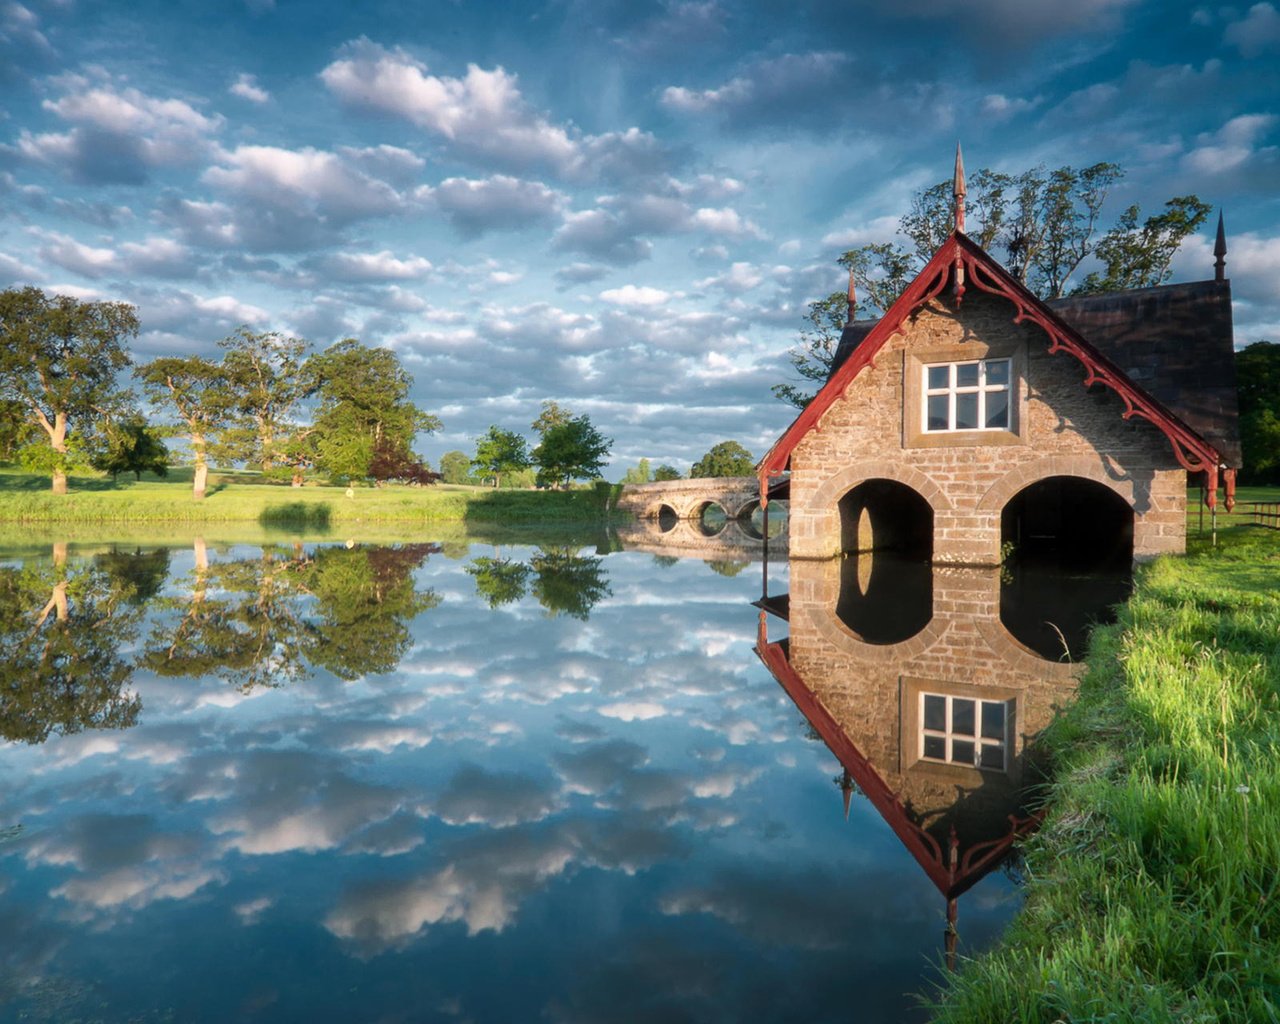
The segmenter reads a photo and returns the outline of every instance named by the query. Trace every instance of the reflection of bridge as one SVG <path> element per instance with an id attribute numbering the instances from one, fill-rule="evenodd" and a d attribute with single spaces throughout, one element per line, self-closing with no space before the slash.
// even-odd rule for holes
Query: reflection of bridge
<path id="1" fill-rule="evenodd" d="M 715 561 L 759 561 L 765 556 L 766 546 L 758 531 L 748 532 L 741 520 L 728 520 L 718 532 L 714 532 L 700 520 L 675 520 L 665 531 L 660 520 L 638 520 L 614 528 L 618 540 L 624 550 L 637 550 L 659 555 Z M 787 537 L 784 533 L 769 540 L 767 552 L 770 561 L 786 561 L 788 552 Z"/>
<path id="2" fill-rule="evenodd" d="M 624 485 L 616 508 L 630 513 L 638 519 L 661 519 L 665 508 L 667 516 L 682 520 L 700 520 L 708 508 L 719 508 L 729 520 L 748 518 L 758 505 L 759 487 L 757 479 L 750 477 L 699 478 Z"/>

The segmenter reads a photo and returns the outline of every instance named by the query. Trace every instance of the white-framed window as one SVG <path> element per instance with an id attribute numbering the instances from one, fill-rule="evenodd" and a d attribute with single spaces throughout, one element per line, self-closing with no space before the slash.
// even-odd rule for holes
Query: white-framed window
<path id="1" fill-rule="evenodd" d="M 923 430 L 928 433 L 1011 429 L 1010 408 L 1012 373 L 1012 359 L 1000 358 L 924 365 Z"/>
<path id="2" fill-rule="evenodd" d="M 1008 771 L 1010 702 L 921 692 L 920 697 L 920 759 L 930 762 L 952 764 L 992 771 Z"/>

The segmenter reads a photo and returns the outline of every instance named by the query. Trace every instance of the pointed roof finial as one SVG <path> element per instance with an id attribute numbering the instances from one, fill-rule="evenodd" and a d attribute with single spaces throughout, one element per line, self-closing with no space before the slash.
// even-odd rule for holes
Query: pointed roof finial
<path id="1" fill-rule="evenodd" d="M 1220 209 L 1214 253 L 1215 257 L 1215 281 L 1225 281 L 1225 258 L 1227 251 L 1223 214 Z"/>
<path id="2" fill-rule="evenodd" d="M 843 802 L 844 817 L 847 822 L 849 818 L 851 805 L 851 799 L 854 789 L 854 783 L 852 777 L 847 768 L 842 771 L 841 782 L 841 787 Z"/>
<path id="3" fill-rule="evenodd" d="M 854 323 L 856 315 L 857 300 L 854 270 L 851 265 L 849 269 L 847 296 L 847 312 L 846 325 Z"/>
<path id="4" fill-rule="evenodd" d="M 963 161 L 960 142 L 957 142 L 953 188 L 953 192 L 955 215 L 955 230 L 961 233 L 965 232 L 965 199 L 967 194 Z"/>

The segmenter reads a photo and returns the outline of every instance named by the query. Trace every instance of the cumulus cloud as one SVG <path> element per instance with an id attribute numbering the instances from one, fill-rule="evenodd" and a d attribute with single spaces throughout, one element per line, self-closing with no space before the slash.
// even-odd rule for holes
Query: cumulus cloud
<path id="1" fill-rule="evenodd" d="M 1280 13 L 1271 3 L 1263 2 L 1252 6 L 1244 18 L 1228 25 L 1224 33 L 1224 41 L 1238 48 L 1242 56 L 1251 59 L 1266 53 L 1280 52 Z"/>
<path id="2" fill-rule="evenodd" d="M 269 101 L 270 95 L 267 91 L 259 86 L 254 75 L 247 73 L 241 73 L 227 90 L 230 94 L 257 104 L 263 104 Z"/>
<path id="3" fill-rule="evenodd" d="M 52 65 L 56 59 L 56 53 L 41 29 L 39 17 L 28 7 L 16 2 L 6 2 L 0 8 L 0 81 L 10 80 Z"/>
<path id="4" fill-rule="evenodd" d="M 618 288 L 602 291 L 599 296 L 603 301 L 615 305 L 627 307 L 648 307 L 666 305 L 672 298 L 671 293 L 647 286 L 639 286 L 628 284 Z"/>
<path id="5" fill-rule="evenodd" d="M 433 265 L 430 260 L 420 256 L 398 256 L 387 249 L 371 253 L 345 252 L 332 253 L 312 260 L 309 265 L 330 279 L 351 282 L 401 281 L 422 279 L 432 271 Z"/>
<path id="6" fill-rule="evenodd" d="M 504 175 L 494 175 L 485 179 L 447 178 L 434 187 L 424 187 L 418 195 L 432 202 L 463 235 L 475 237 L 488 231 L 518 229 L 553 220 L 567 202 L 567 197 L 540 182 L 524 180 Z"/>
<path id="7" fill-rule="evenodd" d="M 72 126 L 68 132 L 35 134 L 23 129 L 17 143 L 17 152 L 27 160 L 55 167 L 74 180 L 90 184 L 116 184 L 139 185 L 148 180 L 151 169 L 191 164 L 202 158 L 210 150 L 210 138 L 222 125 L 221 117 L 206 117 L 182 99 L 152 97 L 133 87 L 121 86 L 100 76 L 95 79 L 74 75 L 59 79 L 65 93 L 58 100 L 46 100 L 42 106 Z"/>
<path id="8" fill-rule="evenodd" d="M 1236 170 L 1262 152 L 1274 158 L 1276 147 L 1259 147 L 1259 143 L 1280 119 L 1271 114 L 1247 114 L 1232 118 L 1216 132 L 1203 134 L 1197 138 L 1197 145 L 1183 157 L 1183 165 L 1193 173 L 1205 176 L 1219 175 Z"/>
<path id="9" fill-rule="evenodd" d="M 499 67 L 488 70 L 471 63 L 462 78 L 430 74 L 426 65 L 401 49 L 387 49 L 364 38 L 345 45 L 339 56 L 319 74 L 328 90 L 349 106 L 399 117 L 434 135 L 459 154 L 520 170 L 537 167 L 574 179 L 635 175 L 637 171 L 656 169 L 667 161 L 665 152 L 653 136 L 637 129 L 588 136 L 555 124 L 533 109 L 520 93 L 516 76 Z"/>

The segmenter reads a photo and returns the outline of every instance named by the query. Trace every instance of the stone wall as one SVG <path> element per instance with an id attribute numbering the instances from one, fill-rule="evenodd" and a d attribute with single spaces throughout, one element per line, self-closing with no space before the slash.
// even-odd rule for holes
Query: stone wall
<path id="1" fill-rule="evenodd" d="M 1000 513 L 1007 501 L 1029 484 L 1049 476 L 1073 476 L 1095 481 L 1118 493 L 1134 511 L 1134 556 L 1138 559 L 1184 550 L 1186 474 L 1173 457 L 1168 441 L 1154 426 L 1140 419 L 1124 421 L 1122 400 L 1103 387 L 1083 388 L 1084 368 L 1068 354 L 1048 355 L 1043 333 L 1036 326 L 1013 323 L 1008 301 L 969 290 L 958 315 L 942 300 L 933 300 L 905 324 L 824 415 L 819 429 L 810 432 L 791 454 L 790 535 L 791 557 L 831 557 L 842 548 L 838 503 L 843 494 L 867 479 L 883 478 L 906 484 L 922 494 L 934 509 L 934 560 L 941 563 L 994 565 L 1000 561 Z M 923 362 L 1012 357 L 1017 384 L 1011 432 L 959 435 L 920 434 L 918 371 Z"/>

